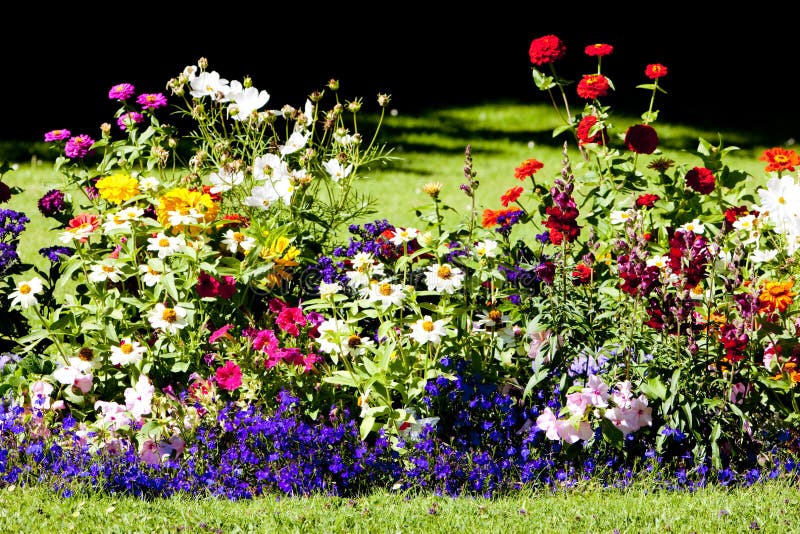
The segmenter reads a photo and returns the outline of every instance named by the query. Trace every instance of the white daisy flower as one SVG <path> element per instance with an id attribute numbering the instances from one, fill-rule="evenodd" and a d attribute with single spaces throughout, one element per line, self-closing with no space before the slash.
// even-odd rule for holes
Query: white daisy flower
<path id="1" fill-rule="evenodd" d="M 116 283 L 121 281 L 122 272 L 114 262 L 108 260 L 91 265 L 91 270 L 88 276 L 89 280 L 95 282 L 104 282 L 109 281 L 113 283 Z"/>
<path id="2" fill-rule="evenodd" d="M 224 235 L 224 239 L 220 242 L 231 254 L 235 254 L 240 251 L 246 253 L 254 247 L 256 243 L 254 238 L 229 228 Z"/>
<path id="3" fill-rule="evenodd" d="M 119 345 L 110 347 L 111 353 L 110 362 L 114 365 L 122 365 L 137 364 L 142 358 L 147 349 L 137 341 L 127 338 L 123 338 Z"/>
<path id="4" fill-rule="evenodd" d="M 760 188 L 757 192 L 762 202 L 757 209 L 765 219 L 770 222 L 778 233 L 789 233 L 798 228 L 798 205 L 800 205 L 800 187 L 795 182 L 794 177 L 787 175 L 780 177 L 774 172 L 772 176 L 768 181 L 765 188 Z"/>
<path id="5" fill-rule="evenodd" d="M 430 343 L 437 344 L 441 342 L 441 338 L 446 335 L 445 324 L 443 320 L 439 320 L 433 321 L 429 315 L 425 315 L 422 319 L 417 320 L 411 327 L 411 332 L 409 336 L 418 343 L 423 344 Z"/>
<path id="6" fill-rule="evenodd" d="M 149 245 L 147 246 L 147 250 L 158 252 L 158 258 L 162 259 L 182 250 L 186 245 L 185 239 L 181 236 L 167 236 L 162 232 L 158 232 L 156 236 L 148 238 Z"/>

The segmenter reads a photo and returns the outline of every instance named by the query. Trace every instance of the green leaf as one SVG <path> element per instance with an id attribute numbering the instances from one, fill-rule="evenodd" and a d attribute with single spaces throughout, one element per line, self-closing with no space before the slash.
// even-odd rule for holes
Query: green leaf
<path id="1" fill-rule="evenodd" d="M 360 425 L 360 435 L 362 440 L 366 439 L 375 426 L 376 422 L 375 417 L 371 416 L 365 416 Z"/>
<path id="2" fill-rule="evenodd" d="M 540 90 L 547 90 L 551 89 L 556 86 L 553 76 L 548 76 L 544 74 L 535 68 L 532 68 L 532 74 L 534 82 L 536 86 Z"/>
<path id="3" fill-rule="evenodd" d="M 353 377 L 349 372 L 345 371 L 336 371 L 330 376 L 324 377 L 323 381 L 328 383 L 348 386 L 355 387 L 357 385 Z"/>
<path id="4" fill-rule="evenodd" d="M 641 390 L 648 398 L 655 399 L 655 398 L 663 400 L 666 398 L 667 393 L 667 389 L 659 377 L 657 376 L 651 378 L 646 382 L 640 385 Z"/>

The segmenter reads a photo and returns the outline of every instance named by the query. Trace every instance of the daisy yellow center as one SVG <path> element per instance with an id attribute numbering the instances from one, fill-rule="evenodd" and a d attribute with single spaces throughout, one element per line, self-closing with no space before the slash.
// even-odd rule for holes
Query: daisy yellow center
<path id="1" fill-rule="evenodd" d="M 19 293 L 25 295 L 31 293 L 32 289 L 29 284 L 25 283 L 23 283 L 19 288 Z"/>
<path id="2" fill-rule="evenodd" d="M 489 319 L 490 319 L 494 322 L 498 322 L 502 318 L 502 314 L 500 311 L 496 310 L 491 310 L 488 315 Z"/>
<path id="3" fill-rule="evenodd" d="M 440 266 L 437 272 L 437 274 L 438 278 L 447 280 L 451 278 L 452 274 L 450 267 L 445 265 L 446 266 Z"/>
<path id="4" fill-rule="evenodd" d="M 245 235 L 239 232 L 234 232 L 233 237 L 234 241 L 239 242 L 243 242 L 245 239 Z"/>
<path id="5" fill-rule="evenodd" d="M 166 308 L 162 313 L 162 319 L 165 321 L 169 323 L 174 323 L 177 319 L 177 314 L 175 310 L 174 309 Z"/>
<path id="6" fill-rule="evenodd" d="M 388 296 L 392 294 L 392 288 L 390 284 L 388 283 L 384 283 L 380 285 L 379 290 L 380 294 L 384 296 Z"/>
<path id="7" fill-rule="evenodd" d="M 115 214 L 113 218 L 113 222 L 116 224 L 121 224 L 126 221 L 125 220 L 124 216 L 119 214 Z"/>
<path id="8" fill-rule="evenodd" d="M 161 273 L 149 266 L 148 267 L 148 274 L 153 275 L 158 275 Z"/>
<path id="9" fill-rule="evenodd" d="M 115 268 L 113 266 L 107 265 L 103 265 L 102 267 L 102 271 L 107 273 L 111 273 L 115 272 Z"/>
<path id="10" fill-rule="evenodd" d="M 778 198 L 778 203 L 781 204 L 785 204 L 785 198 L 782 196 Z"/>
<path id="11" fill-rule="evenodd" d="M 363 265 L 359 265 L 356 270 L 360 273 L 364 273 L 367 269 L 367 265 L 365 264 L 361 264 Z"/>
<path id="12" fill-rule="evenodd" d="M 161 238 L 158 242 L 158 246 L 163 247 L 168 247 L 170 243 L 168 239 L 166 238 Z"/>
<path id="13" fill-rule="evenodd" d="M 134 351 L 133 350 L 133 345 L 129 343 L 123 343 L 120 347 L 121 352 L 125 354 L 129 354 Z"/>
<path id="14" fill-rule="evenodd" d="M 435 326 L 433 322 L 429 320 L 425 320 L 422 324 L 422 328 L 427 332 L 431 332 L 434 330 L 434 326 Z"/>
<path id="15" fill-rule="evenodd" d="M 349 347 L 354 348 L 352 347 L 357 347 L 362 344 L 362 341 L 360 337 L 356 335 L 351 335 L 348 339 L 347 343 Z"/>

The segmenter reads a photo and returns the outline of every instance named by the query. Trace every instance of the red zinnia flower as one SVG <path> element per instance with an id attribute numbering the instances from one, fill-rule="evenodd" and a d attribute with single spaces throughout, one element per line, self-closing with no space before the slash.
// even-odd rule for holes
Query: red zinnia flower
<path id="1" fill-rule="evenodd" d="M 648 125 L 644 124 L 637 124 L 628 128 L 625 137 L 625 143 L 628 149 L 634 152 L 644 154 L 650 154 L 654 152 L 658 145 L 659 140 L 655 129 Z"/>
<path id="2" fill-rule="evenodd" d="M 636 200 L 634 205 L 638 208 L 652 208 L 655 202 L 661 198 L 657 195 L 653 194 L 641 194 Z"/>
<path id="3" fill-rule="evenodd" d="M 593 136 L 589 134 L 592 129 L 598 122 L 597 116 L 592 115 L 587 115 L 581 119 L 577 127 L 577 135 L 580 146 L 592 143 L 600 143 L 605 144 L 607 137 L 605 134 L 605 130 L 601 129 L 597 131 Z"/>
<path id="4" fill-rule="evenodd" d="M 531 63 L 538 66 L 552 63 L 564 57 L 566 50 L 564 43 L 555 35 L 548 35 L 534 39 L 530 44 L 529 53 Z"/>
<path id="5" fill-rule="evenodd" d="M 645 74 L 648 78 L 653 79 L 657 79 L 666 76 L 669 70 L 664 65 L 655 63 L 657 64 L 648 64 L 645 70 Z"/>
<path id="6" fill-rule="evenodd" d="M 702 194 L 709 194 L 715 189 L 715 178 L 711 170 L 703 167 L 697 167 L 697 166 L 687 172 L 685 180 L 688 187 Z"/>
<path id="7" fill-rule="evenodd" d="M 592 275 L 592 268 L 587 265 L 583 263 L 579 263 L 572 272 L 573 282 L 574 285 L 582 285 L 590 283 Z"/>
<path id="8" fill-rule="evenodd" d="M 586 55 L 591 56 L 595 56 L 602 57 L 611 54 L 613 51 L 613 46 L 608 44 L 600 43 L 597 43 L 587 46 L 586 46 L 584 51 Z"/>
<path id="9" fill-rule="evenodd" d="M 780 171 L 785 170 L 794 171 L 796 166 L 800 166 L 800 157 L 796 154 L 794 150 L 775 147 L 774 148 L 765 150 L 759 160 L 768 162 L 765 172 Z"/>
<path id="10" fill-rule="evenodd" d="M 523 187 L 518 186 L 508 189 L 501 197 L 502 206 L 506 207 L 510 204 L 517 201 L 520 196 L 524 190 Z"/>
<path id="11" fill-rule="evenodd" d="M 535 174 L 539 170 L 543 167 L 543 163 L 535 159 L 528 159 L 515 168 L 514 177 L 520 180 L 524 180 L 529 177 Z"/>
<path id="12" fill-rule="evenodd" d="M 215 375 L 216 381 L 220 388 L 230 391 L 235 390 L 241 386 L 242 382 L 242 373 L 240 367 L 233 362 L 229 360 L 221 367 L 216 370 Z"/>
<path id="13" fill-rule="evenodd" d="M 610 88 L 610 84 L 607 78 L 601 74 L 590 74 L 588 75 L 584 75 L 578 84 L 577 89 L 577 93 L 580 97 L 588 100 L 593 99 L 607 95 Z"/>

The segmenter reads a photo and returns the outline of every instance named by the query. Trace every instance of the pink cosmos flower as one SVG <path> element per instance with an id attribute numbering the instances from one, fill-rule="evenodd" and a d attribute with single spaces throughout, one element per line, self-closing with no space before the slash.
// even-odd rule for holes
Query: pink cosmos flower
<path id="1" fill-rule="evenodd" d="M 90 150 L 95 141 L 91 137 L 85 134 L 80 134 L 80 135 L 72 137 L 68 140 L 65 146 L 65 154 L 68 158 L 75 159 L 80 159 L 94 152 Z"/>
<path id="2" fill-rule="evenodd" d="M 44 142 L 52 142 L 67 139 L 71 136 L 71 132 L 66 129 L 57 129 L 45 133 L 44 138 Z"/>
<path id="3" fill-rule="evenodd" d="M 108 97 L 115 100 L 122 101 L 126 100 L 132 96 L 135 92 L 135 88 L 132 84 L 128 83 L 122 83 L 115 85 L 109 90 Z"/>
<path id="4" fill-rule="evenodd" d="M 161 93 L 152 93 L 148 94 L 142 94 L 138 96 L 136 102 L 141 105 L 144 110 L 152 109 L 156 109 L 167 105 L 167 100 L 165 96 Z"/>
<path id="5" fill-rule="evenodd" d="M 233 362 L 229 360 L 221 367 L 216 370 L 215 376 L 217 384 L 223 389 L 230 391 L 233 391 L 240 387 L 242 383 L 242 373 L 240 367 Z"/>

